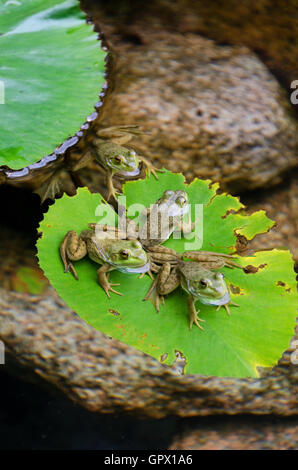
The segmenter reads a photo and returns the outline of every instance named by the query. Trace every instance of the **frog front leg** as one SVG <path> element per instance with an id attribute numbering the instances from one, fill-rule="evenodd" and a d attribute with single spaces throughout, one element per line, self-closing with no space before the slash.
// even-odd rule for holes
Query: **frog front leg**
<path id="1" fill-rule="evenodd" d="M 109 168 L 106 172 L 106 183 L 108 192 L 107 195 L 107 199 L 108 201 L 111 197 L 112 195 L 115 199 L 117 194 L 121 194 L 120 192 L 116 190 L 113 183 L 113 179 L 114 171 L 110 169 Z"/>
<path id="2" fill-rule="evenodd" d="M 229 304 L 230 305 L 239 307 L 240 305 L 235 303 L 230 300 L 225 304 L 223 304 L 223 306 L 224 306 L 226 310 L 228 315 L 230 316 Z M 215 310 L 218 311 L 221 307 L 222 305 L 218 305 L 217 309 Z"/>
<path id="3" fill-rule="evenodd" d="M 71 230 L 72 231 L 68 231 L 62 242 L 60 246 L 60 253 L 64 266 L 64 272 L 66 273 L 70 271 L 78 281 L 78 276 L 76 271 L 71 261 L 77 261 L 85 257 L 87 253 L 87 247 L 85 242 L 75 231 Z"/>
<path id="4" fill-rule="evenodd" d="M 156 173 L 156 171 L 164 173 L 163 172 L 165 171 L 157 168 L 149 162 L 146 158 L 142 156 L 138 156 L 139 159 L 143 164 L 144 165 L 147 176 L 150 177 L 151 173 L 152 173 L 156 180 L 158 180 L 158 176 Z"/>
<path id="5" fill-rule="evenodd" d="M 191 221 L 191 217 L 189 215 L 188 221 L 181 221 L 178 227 L 174 232 L 182 233 L 183 234 L 187 234 L 191 233 L 194 229 L 196 224 L 196 221 L 194 222 Z"/>
<path id="6" fill-rule="evenodd" d="M 196 299 L 190 294 L 188 298 L 188 306 L 190 322 L 190 330 L 192 330 L 192 326 L 194 322 L 196 326 L 203 330 L 205 329 L 200 325 L 199 321 L 203 322 L 206 321 L 198 317 L 198 312 L 199 314 L 200 310 L 196 310 L 195 305 L 195 303 Z"/>
<path id="7" fill-rule="evenodd" d="M 110 296 L 109 292 L 112 292 L 118 295 L 122 296 L 123 294 L 113 289 L 112 286 L 117 286 L 121 284 L 114 284 L 110 283 L 106 274 L 110 272 L 115 269 L 115 268 L 110 265 L 106 262 L 104 265 L 99 268 L 97 272 L 98 282 L 100 285 L 104 290 L 109 298 L 110 298 Z"/>

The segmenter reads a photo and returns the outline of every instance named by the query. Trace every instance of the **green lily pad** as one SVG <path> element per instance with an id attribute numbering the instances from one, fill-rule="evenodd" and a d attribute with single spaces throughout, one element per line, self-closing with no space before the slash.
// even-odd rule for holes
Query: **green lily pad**
<path id="1" fill-rule="evenodd" d="M 256 253 L 254 257 L 238 257 L 241 266 L 250 266 L 246 272 L 239 269 L 221 268 L 230 287 L 232 300 L 240 307 L 230 306 L 231 317 L 222 308 L 217 312 L 215 307 L 203 305 L 197 302 L 201 318 L 205 319 L 204 332 L 194 326 L 190 332 L 187 305 L 187 294 L 180 288 L 168 296 L 158 315 L 151 302 L 142 301 L 151 284 L 148 275 L 139 280 L 138 275 L 125 274 L 115 271 L 111 273 L 111 282 L 120 283 L 118 290 L 123 293 L 122 297 L 112 294 L 109 300 L 97 281 L 96 272 L 99 266 L 87 257 L 75 264 L 79 278 L 79 282 L 69 273 L 64 273 L 59 253 L 59 246 L 68 230 L 82 231 L 90 222 L 117 223 L 117 218 L 109 205 L 103 203 L 100 196 L 80 188 L 76 197 L 64 196 L 51 206 L 40 226 L 42 236 L 37 243 L 40 266 L 60 296 L 85 320 L 95 328 L 152 356 L 165 364 L 171 365 L 175 360 L 175 350 L 184 355 L 186 359 L 185 373 L 237 377 L 258 377 L 258 367 L 272 367 L 288 347 L 294 332 L 297 302 L 296 285 L 292 257 L 288 250 L 275 250 Z M 217 186 L 209 181 L 197 180 L 186 186 L 182 175 L 166 172 L 159 175 L 159 182 L 153 178 L 125 183 L 124 190 L 127 206 L 136 201 L 148 206 L 161 196 L 165 189 L 185 189 L 189 196 L 193 215 L 197 205 L 203 204 L 203 236 L 202 250 L 230 252 L 235 248 L 237 232 L 246 233 L 251 238 L 258 233 L 266 232 L 274 223 L 261 211 L 248 216 L 243 213 L 243 207 L 237 198 L 224 194 L 216 195 Z M 182 252 L 185 248 L 186 239 L 171 239 L 164 244 Z M 193 243 L 202 243 L 197 239 Z"/>
<path id="2" fill-rule="evenodd" d="M 0 146 L 0 165 L 7 165 L 12 169 L 18 169 L 34 163 L 53 152 L 56 147 L 79 130 L 88 115 L 94 111 L 93 106 L 98 102 L 98 95 L 104 83 L 105 59 L 106 53 L 101 48 L 96 34 L 86 22 L 77 0 L 28 0 L 20 2 L 0 2 L 0 93 L 5 96 L 0 97 L 0 122 L 1 141 Z"/>

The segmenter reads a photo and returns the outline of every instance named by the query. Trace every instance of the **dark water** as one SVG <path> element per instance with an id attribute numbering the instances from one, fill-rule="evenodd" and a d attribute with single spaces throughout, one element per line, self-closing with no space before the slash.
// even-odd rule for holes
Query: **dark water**
<path id="1" fill-rule="evenodd" d="M 293 431 L 293 426 L 297 426 L 297 417 L 257 416 L 248 415 L 230 416 L 213 416 L 186 418 L 170 417 L 160 420 L 148 419 L 144 420 L 124 415 L 105 415 L 90 413 L 61 395 L 55 394 L 35 385 L 21 381 L 1 371 L 0 365 L 0 450 L 103 450 L 108 451 L 127 450 L 166 450 L 177 437 L 189 434 L 193 431 L 200 431 L 196 438 L 198 449 L 297 449 L 297 438 Z M 196 443 L 188 441 L 190 448 Z"/>
<path id="2" fill-rule="evenodd" d="M 160 420 L 143 420 L 127 416 L 105 415 L 90 413 L 62 396 L 53 395 L 36 385 L 23 382 L 0 371 L 0 450 L 10 449 L 27 450 L 52 449 L 75 450 L 79 449 L 104 450 L 128 450 L 167 449 L 171 442 L 176 428 L 176 418 L 168 418 Z"/>

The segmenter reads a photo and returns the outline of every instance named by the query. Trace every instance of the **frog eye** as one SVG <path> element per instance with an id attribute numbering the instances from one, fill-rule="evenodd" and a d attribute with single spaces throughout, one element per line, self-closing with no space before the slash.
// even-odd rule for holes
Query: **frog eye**
<path id="1" fill-rule="evenodd" d="M 114 161 L 119 164 L 123 161 L 123 156 L 121 155 L 117 155 L 114 157 Z"/>
<path id="2" fill-rule="evenodd" d="M 130 255 L 130 254 L 129 250 L 124 249 L 120 251 L 120 255 L 122 259 L 128 259 Z"/>
<path id="3" fill-rule="evenodd" d="M 202 288 L 206 288 L 208 285 L 208 281 L 204 279 L 201 279 L 199 283 L 200 283 L 200 285 Z"/>
<path id="4" fill-rule="evenodd" d="M 166 190 L 163 195 L 163 198 L 170 198 L 174 193 L 174 191 L 170 190 Z"/>
<path id="5" fill-rule="evenodd" d="M 218 280 L 224 279 L 224 274 L 220 272 L 218 272 L 215 274 L 215 278 Z"/>
<path id="6" fill-rule="evenodd" d="M 132 245 L 133 248 L 142 248 L 142 247 L 141 243 L 136 240 L 137 241 L 132 241 L 131 245 Z"/>
<path id="7" fill-rule="evenodd" d="M 179 196 L 178 198 L 177 196 L 176 202 L 178 205 L 183 206 L 187 201 L 187 199 L 183 196 Z"/>

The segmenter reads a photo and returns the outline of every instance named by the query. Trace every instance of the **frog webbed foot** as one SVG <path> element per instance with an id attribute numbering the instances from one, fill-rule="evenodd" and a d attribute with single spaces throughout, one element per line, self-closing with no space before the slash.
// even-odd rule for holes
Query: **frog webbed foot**
<path id="1" fill-rule="evenodd" d="M 122 296 L 123 294 L 115 290 L 112 286 L 117 286 L 121 284 L 110 283 L 108 278 L 109 274 L 108 272 L 113 270 L 110 265 L 106 264 L 99 268 L 97 272 L 98 281 L 100 285 L 104 290 L 108 298 L 110 298 L 110 292 L 112 292 L 118 295 Z"/>
<path id="2" fill-rule="evenodd" d="M 236 307 L 240 307 L 240 305 L 235 303 L 231 301 L 227 302 L 229 303 L 223 304 L 223 306 L 224 306 L 226 310 L 228 315 L 230 316 L 231 314 L 229 309 L 229 305 L 236 306 Z M 219 305 L 216 310 L 217 312 L 221 307 L 222 305 L 220 305 Z"/>
<path id="3" fill-rule="evenodd" d="M 157 313 L 161 312 L 160 311 L 160 302 L 163 306 L 164 304 L 164 296 L 160 295 L 156 287 L 155 286 L 152 290 L 152 286 L 151 287 L 146 295 L 143 299 L 143 301 L 147 301 L 147 300 L 151 301 Z M 155 283 L 151 284 L 153 285 Z"/>
<path id="4" fill-rule="evenodd" d="M 122 194 L 121 192 L 116 189 L 115 188 L 112 183 L 112 186 L 108 188 L 107 198 L 107 202 L 108 201 L 113 197 L 115 200 L 117 196 Z"/>
<path id="5" fill-rule="evenodd" d="M 138 156 L 139 159 L 143 164 L 144 165 L 147 176 L 149 177 L 151 177 L 151 172 L 157 181 L 159 179 L 157 173 L 155 172 L 159 172 L 163 173 L 165 171 L 161 169 L 159 169 L 150 163 L 146 158 L 142 156 Z"/>
<path id="6" fill-rule="evenodd" d="M 157 313 L 159 313 L 159 311 L 160 301 L 164 306 L 164 297 L 159 294 L 158 289 L 159 276 L 158 274 L 152 283 L 146 295 L 143 299 L 143 301 L 147 301 L 147 300 L 151 301 L 154 306 Z"/>
<path id="7" fill-rule="evenodd" d="M 110 297 L 109 291 L 110 292 L 112 292 L 118 295 L 122 296 L 123 294 L 119 292 L 112 288 L 112 286 L 116 286 L 121 284 L 113 284 L 108 282 L 103 285 L 102 286 L 108 297 L 109 299 Z"/>
<path id="8" fill-rule="evenodd" d="M 34 193 L 38 194 L 41 199 L 41 203 L 42 203 L 49 199 L 54 201 L 56 197 L 61 196 L 64 192 L 72 196 L 76 194 L 76 187 L 73 180 L 72 180 L 71 176 L 67 171 L 63 170 L 59 170 L 52 175 L 36 189 L 35 188 Z"/>
<path id="9" fill-rule="evenodd" d="M 121 192 L 117 190 L 114 186 L 113 179 L 113 175 L 112 173 L 108 171 L 106 177 L 107 191 L 108 189 L 107 196 L 107 202 L 112 197 L 116 198 L 117 195 L 121 194 Z"/>
<path id="10" fill-rule="evenodd" d="M 150 269 L 146 272 L 144 272 L 139 275 L 138 278 L 141 279 L 147 274 L 148 274 L 151 279 L 154 280 L 154 277 L 151 269 Z"/>
<path id="11" fill-rule="evenodd" d="M 200 324 L 199 322 L 204 322 L 206 321 L 198 317 L 198 312 L 199 314 L 200 310 L 196 310 L 195 306 L 195 302 L 193 296 L 190 295 L 188 298 L 188 305 L 190 324 L 190 330 L 192 330 L 193 323 L 194 324 L 199 328 L 202 330 L 204 330 L 204 329 Z"/>
<path id="12" fill-rule="evenodd" d="M 144 275 L 148 274 L 150 278 L 154 281 L 154 277 L 153 273 L 157 274 L 161 268 L 161 267 L 154 263 L 151 258 L 149 253 L 147 253 L 149 258 L 150 264 L 150 269 L 146 272 L 142 273 L 139 277 L 140 279 L 144 277 Z M 147 300 L 146 298 L 142 300 Z"/>
<path id="13" fill-rule="evenodd" d="M 79 280 L 76 270 L 74 267 L 73 263 L 72 262 L 68 260 L 66 265 L 65 268 L 64 273 L 71 272 L 77 281 L 78 280 Z"/>

